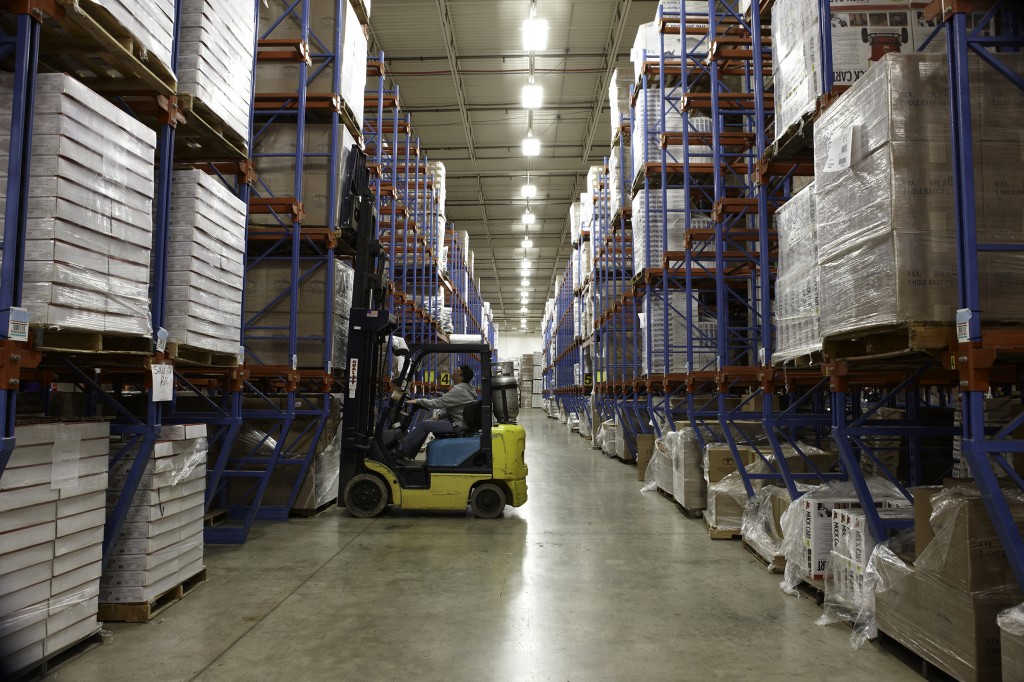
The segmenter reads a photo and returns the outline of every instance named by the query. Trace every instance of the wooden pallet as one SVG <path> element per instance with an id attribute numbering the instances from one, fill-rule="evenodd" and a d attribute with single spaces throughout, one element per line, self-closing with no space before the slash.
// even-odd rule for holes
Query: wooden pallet
<path id="1" fill-rule="evenodd" d="M 785 557 L 781 555 L 774 555 L 770 561 L 743 538 L 742 545 L 747 551 L 773 574 L 781 574 L 785 572 L 786 561 Z"/>
<path id="2" fill-rule="evenodd" d="M 314 508 L 306 509 L 292 509 L 289 513 L 289 517 L 300 518 L 313 518 L 318 516 L 335 507 L 339 499 L 335 498 Z"/>
<path id="3" fill-rule="evenodd" d="M 740 531 L 731 529 L 724 529 L 713 527 L 706 516 L 704 518 L 704 524 L 707 530 L 710 539 L 715 540 L 730 540 L 741 539 L 741 535 Z"/>
<path id="4" fill-rule="evenodd" d="M 692 510 L 685 507 L 676 500 L 673 494 L 670 494 L 660 488 L 657 488 L 658 493 L 663 497 L 671 501 L 675 505 L 682 515 L 690 519 L 701 519 L 703 516 L 703 509 Z"/>
<path id="5" fill-rule="evenodd" d="M 204 527 L 209 527 L 216 526 L 228 520 L 228 512 L 224 509 L 219 509 L 215 510 L 211 510 L 204 515 Z"/>
<path id="6" fill-rule="evenodd" d="M 124 355 L 151 355 L 153 351 L 153 341 L 147 337 L 120 335 L 110 333 L 82 331 L 59 331 L 49 327 L 33 326 L 29 336 L 34 339 L 34 350 L 70 353 L 98 353 Z"/>
<path id="7" fill-rule="evenodd" d="M 204 566 L 199 572 L 171 588 L 149 602 L 137 603 L 99 603 L 99 620 L 107 622 L 131 622 L 136 623 L 147 622 L 192 592 L 207 580 L 207 570 Z"/>
<path id="8" fill-rule="evenodd" d="M 817 606 L 822 607 L 824 603 L 824 582 L 808 578 L 801 581 L 797 586 L 797 590 L 802 594 L 814 600 Z"/>
<path id="9" fill-rule="evenodd" d="M 211 351 L 173 342 L 168 342 L 166 350 L 168 357 L 174 359 L 177 364 L 182 365 L 225 368 L 236 368 L 239 364 L 238 354 Z"/>
<path id="10" fill-rule="evenodd" d="M 637 464 L 636 459 L 629 459 L 616 455 L 615 458 L 616 459 L 624 464 L 629 465 L 636 466 Z"/>
<path id="11" fill-rule="evenodd" d="M 879 630 L 877 640 L 880 647 L 908 666 L 915 670 L 923 678 L 930 681 L 939 682 L 954 681 L 955 677 L 910 648 L 905 645 L 895 638 Z"/>
<path id="12" fill-rule="evenodd" d="M 822 360 L 822 350 L 812 352 L 800 355 L 780 361 L 773 361 L 773 364 L 778 367 L 792 369 L 802 369 L 821 366 Z"/>
<path id="13" fill-rule="evenodd" d="M 854 332 L 848 332 L 826 338 L 823 344 L 823 356 L 829 360 L 848 360 L 888 358 L 917 353 L 942 351 L 950 347 L 950 339 L 956 339 L 954 325 L 950 323 L 911 322 L 902 324 Z"/>
<path id="14" fill-rule="evenodd" d="M 62 667 L 81 657 L 90 651 L 109 642 L 110 638 L 109 632 L 105 634 L 101 627 L 97 627 L 96 631 L 79 641 L 61 649 L 29 667 L 15 672 L 0 668 L 0 672 L 5 674 L 3 679 L 13 681 L 42 679 Z"/>
<path id="15" fill-rule="evenodd" d="M 187 161 L 191 159 L 248 159 L 248 140 L 228 125 L 203 102 L 194 95 L 182 93 L 177 96 L 178 108 L 185 117 L 185 124 L 177 128 L 175 157 L 176 161 Z"/>

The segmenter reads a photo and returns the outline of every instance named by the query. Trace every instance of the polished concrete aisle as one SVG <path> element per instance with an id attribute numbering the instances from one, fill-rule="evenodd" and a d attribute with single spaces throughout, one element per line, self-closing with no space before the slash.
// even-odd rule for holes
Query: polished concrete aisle
<path id="1" fill-rule="evenodd" d="M 536 409 L 520 419 L 528 431 L 529 503 L 490 522 L 463 515 L 422 515 L 390 511 L 376 520 L 355 519 L 339 509 L 315 519 L 259 524 L 244 547 L 206 547 L 209 582 L 146 625 L 111 624 L 112 640 L 49 678 L 79 682 L 122 682 L 192 680 L 211 682 L 393 680 L 483 681 L 498 680 L 881 680 L 916 679 L 910 670 L 874 645 L 852 652 L 847 627 L 814 625 L 820 611 L 811 600 L 784 595 L 773 576 L 745 552 L 738 541 L 709 541 L 702 522 L 685 519 L 668 500 L 639 490 L 635 468 L 607 458 Z"/>

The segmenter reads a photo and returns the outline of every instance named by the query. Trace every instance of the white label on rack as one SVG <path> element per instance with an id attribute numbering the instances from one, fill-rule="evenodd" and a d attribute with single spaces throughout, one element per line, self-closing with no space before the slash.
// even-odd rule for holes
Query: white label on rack
<path id="1" fill-rule="evenodd" d="M 51 489 L 65 489 L 78 487 L 80 468 L 81 433 L 77 428 L 59 424 L 55 426 L 51 471 Z"/>
<path id="2" fill-rule="evenodd" d="M 291 368 L 293 371 L 297 370 L 297 354 L 293 354 L 291 357 Z"/>
<path id="3" fill-rule="evenodd" d="M 852 148 L 854 125 L 849 125 L 830 139 L 828 149 L 828 156 L 823 170 L 828 173 L 832 173 L 848 169 L 851 165 Z"/>
<path id="4" fill-rule="evenodd" d="M 168 402 L 172 400 L 173 394 L 173 366 L 169 364 L 154 364 L 151 369 L 152 373 L 152 398 L 153 402 Z"/>
<path id="5" fill-rule="evenodd" d="M 959 342 L 968 342 L 970 339 L 970 322 L 972 318 L 972 313 L 970 309 L 958 309 L 956 312 L 956 319 L 957 337 Z"/>
<path id="6" fill-rule="evenodd" d="M 27 309 L 13 306 L 10 310 L 8 332 L 7 336 L 9 340 L 27 342 L 28 338 L 30 317 Z"/>
<path id="7" fill-rule="evenodd" d="M 238 352 L 238 365 L 245 365 L 245 346 L 240 346 Z"/>
<path id="8" fill-rule="evenodd" d="M 158 329 L 156 336 L 156 352 L 164 352 L 166 349 L 167 342 L 169 334 L 167 330 L 162 327 Z"/>

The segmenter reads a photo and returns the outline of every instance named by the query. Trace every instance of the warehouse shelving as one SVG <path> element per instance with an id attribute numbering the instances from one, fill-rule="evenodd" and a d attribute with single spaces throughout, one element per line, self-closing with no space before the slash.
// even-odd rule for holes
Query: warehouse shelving
<path id="1" fill-rule="evenodd" d="M 358 141 L 350 105 L 341 101 L 344 12 L 336 12 L 329 35 L 318 35 L 311 29 L 312 1 L 274 2 L 263 9 L 275 17 L 259 29 L 256 64 L 293 63 L 298 67 L 293 87 L 278 92 L 255 92 L 252 137 L 252 157 L 258 178 L 249 198 L 250 221 L 246 267 L 247 293 L 243 324 L 243 343 L 246 353 L 242 416 L 252 433 L 229 451 L 222 451 L 212 471 L 208 493 L 211 509 L 227 509 L 229 522 L 206 530 L 206 542 L 243 543 L 255 519 L 287 519 L 334 411 L 335 356 L 333 329 L 339 194 L 344 128 Z M 264 269 L 286 268 L 291 275 L 257 305 L 250 305 L 252 280 Z M 264 497 L 275 471 L 284 466 L 294 471 L 294 481 L 282 504 L 264 504 Z M 318 189 L 326 193 L 323 220 L 309 220 L 303 200 L 311 200 Z M 322 305 L 322 318 L 311 322 L 315 329 L 303 329 L 300 306 Z M 324 188 L 314 188 L 304 170 L 315 163 L 327 167 Z M 272 188 L 260 171 L 269 167 L 292 181 Z M 322 149 L 310 139 L 314 125 L 328 128 L 327 142 Z M 300 289 L 321 278 L 324 284 L 300 305 Z M 299 37 L 277 39 L 271 35 L 281 27 L 297 31 Z M 274 308 L 284 305 L 283 318 Z M 292 171 L 281 171 L 279 165 L 289 165 Z M 268 287 L 278 286 L 268 277 Z"/>

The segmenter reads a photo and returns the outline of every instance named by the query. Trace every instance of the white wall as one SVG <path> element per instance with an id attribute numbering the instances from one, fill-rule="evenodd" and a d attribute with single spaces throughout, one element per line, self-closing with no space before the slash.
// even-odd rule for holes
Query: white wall
<path id="1" fill-rule="evenodd" d="M 539 333 L 525 334 L 502 331 L 499 336 L 498 356 L 500 360 L 519 360 L 523 354 L 543 351 L 543 336 Z"/>

